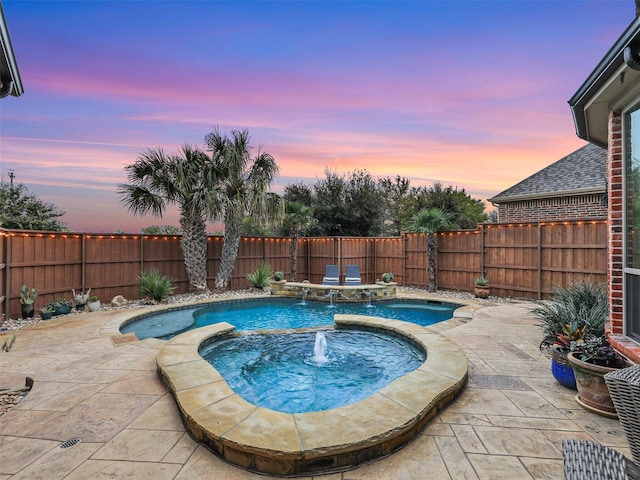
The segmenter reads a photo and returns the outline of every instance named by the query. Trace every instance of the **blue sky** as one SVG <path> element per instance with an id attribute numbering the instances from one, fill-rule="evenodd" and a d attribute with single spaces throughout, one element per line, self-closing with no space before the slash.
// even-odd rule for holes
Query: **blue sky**
<path id="1" fill-rule="evenodd" d="M 414 185 L 431 185 L 434 181 L 464 189 L 471 195 L 484 201 L 585 144 L 576 137 L 567 102 L 634 17 L 634 0 L 565 1 L 466 1 L 322 2 L 32 1 L 2 1 L 26 94 L 3 99 L 0 105 L 0 174 L 5 181 L 9 170 L 36 195 L 67 212 L 63 219 L 75 231 L 110 232 L 119 229 L 133 233 L 150 224 L 178 224 L 174 209 L 162 219 L 130 216 L 116 195 L 117 184 L 125 181 L 124 168 L 146 149 L 160 147 L 175 154 L 183 144 L 200 145 L 215 124 L 223 131 L 248 128 L 255 147 L 274 155 L 281 171 L 273 190 L 280 192 L 287 183 L 318 181 L 327 167 L 342 173 L 364 168 L 376 177 L 402 175 Z"/>

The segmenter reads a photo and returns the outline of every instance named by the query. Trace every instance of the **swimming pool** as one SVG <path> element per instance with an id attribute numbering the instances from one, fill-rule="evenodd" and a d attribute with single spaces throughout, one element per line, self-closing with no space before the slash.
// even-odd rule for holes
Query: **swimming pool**
<path id="1" fill-rule="evenodd" d="M 334 325 L 334 314 L 351 314 L 368 315 L 405 321 L 424 326 L 429 326 L 452 317 L 454 310 L 461 305 L 440 302 L 398 299 L 377 302 L 369 307 L 366 303 L 342 303 L 330 305 L 325 302 L 310 302 L 303 303 L 296 299 L 276 298 L 262 298 L 258 299 L 215 302 L 204 306 L 175 309 L 139 317 L 121 328 L 121 333 L 135 333 L 140 340 L 153 337 L 167 340 L 180 333 L 193 329 L 221 322 L 227 322 L 235 326 L 237 331 L 299 329 Z"/>

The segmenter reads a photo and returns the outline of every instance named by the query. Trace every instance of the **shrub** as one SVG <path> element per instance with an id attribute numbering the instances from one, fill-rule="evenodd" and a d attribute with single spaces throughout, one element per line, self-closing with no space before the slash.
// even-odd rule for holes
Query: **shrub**
<path id="1" fill-rule="evenodd" d="M 263 289 L 269 287 L 272 275 L 271 267 L 266 264 L 262 264 L 261 266 L 257 268 L 254 272 L 248 274 L 247 277 L 248 281 L 256 288 Z"/>
<path id="2" fill-rule="evenodd" d="M 175 289 L 174 282 L 170 277 L 162 275 L 155 269 L 141 271 L 138 276 L 138 292 L 141 296 L 150 298 L 155 301 L 163 301 L 173 293 Z"/>
<path id="3" fill-rule="evenodd" d="M 394 274 L 390 272 L 386 272 L 381 275 L 382 282 L 389 283 L 394 279 Z"/>
<path id="4" fill-rule="evenodd" d="M 578 330 L 584 327 L 584 337 L 604 337 L 604 322 L 608 315 L 608 304 L 607 291 L 602 284 L 583 280 L 574 283 L 568 287 L 556 288 L 552 300 L 542 301 L 532 312 L 540 321 L 543 334 L 542 345 L 551 345 L 558 339 L 558 335 L 562 334 L 566 325 L 571 325 Z"/>
<path id="5" fill-rule="evenodd" d="M 284 278 L 284 272 L 282 271 L 278 271 L 273 274 L 274 281 L 282 281 Z"/>

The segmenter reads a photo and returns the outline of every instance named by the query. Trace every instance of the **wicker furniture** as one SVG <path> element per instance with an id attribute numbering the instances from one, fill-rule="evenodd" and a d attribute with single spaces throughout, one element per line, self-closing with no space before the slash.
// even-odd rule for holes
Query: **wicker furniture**
<path id="1" fill-rule="evenodd" d="M 608 373 L 604 377 L 631 450 L 633 461 L 611 448 L 592 442 L 584 440 L 564 440 L 563 445 L 564 471 L 566 480 L 605 480 L 640 479 L 640 422 L 640 364 Z"/>

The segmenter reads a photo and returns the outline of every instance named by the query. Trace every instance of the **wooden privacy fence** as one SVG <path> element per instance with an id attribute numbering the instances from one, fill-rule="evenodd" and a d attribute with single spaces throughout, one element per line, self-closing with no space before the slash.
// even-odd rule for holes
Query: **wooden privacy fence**
<path id="1" fill-rule="evenodd" d="M 140 271 L 154 268 L 176 280 L 177 293 L 187 293 L 188 285 L 179 236 L 41 232 L 0 230 L 0 316 L 18 317 L 20 313 L 19 292 L 23 283 L 41 292 L 36 301 L 36 310 L 63 294 L 71 299 L 71 290 L 89 289 L 103 301 L 108 302 L 116 295 L 137 299 L 137 277 Z M 605 283 L 607 272 L 607 223 L 601 219 L 563 222 L 538 222 L 514 224 L 482 224 L 475 230 L 438 233 L 438 280 L 440 289 L 472 291 L 474 278 L 484 274 L 491 286 L 492 294 L 520 298 L 545 298 L 558 286 L 565 286 L 584 277 Z M 303 238 L 298 241 L 297 279 L 320 284 L 327 264 L 338 264 L 343 280 L 346 264 L 359 264 L 363 283 L 373 283 L 385 272 L 392 272 L 399 285 L 423 287 L 428 286 L 426 243 L 425 235 L 405 234 L 400 237 L 379 238 L 339 237 Z M 279 237 L 243 237 L 230 284 L 231 290 L 248 287 L 246 276 L 264 262 L 275 271 L 281 270 L 290 278 L 289 257 L 290 239 Z M 212 285 L 220 263 L 222 236 L 210 236 L 208 240 L 207 265 L 209 285 Z"/>

